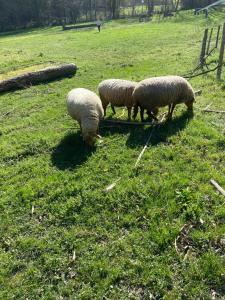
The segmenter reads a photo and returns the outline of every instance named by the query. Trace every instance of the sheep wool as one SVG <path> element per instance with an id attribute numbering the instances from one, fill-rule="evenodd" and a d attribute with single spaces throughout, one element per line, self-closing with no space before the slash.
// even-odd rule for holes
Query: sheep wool
<path id="1" fill-rule="evenodd" d="M 77 120 L 80 125 L 84 141 L 89 145 L 93 145 L 97 136 L 99 126 L 99 122 L 102 117 L 103 119 L 103 110 L 101 101 L 99 97 L 93 92 L 89 90 L 82 88 L 78 88 L 70 91 L 67 97 L 67 106 L 69 115 L 74 119 Z"/>
<path id="2" fill-rule="evenodd" d="M 143 80 L 138 84 L 133 93 L 134 103 L 134 118 L 135 120 L 138 111 L 138 107 L 142 108 L 141 109 L 141 117 L 143 117 L 143 110 L 146 109 L 150 111 L 155 108 L 163 107 L 168 105 L 169 109 L 168 118 L 171 118 L 174 109 L 177 104 L 181 103 L 185 103 L 188 108 L 191 109 L 193 108 L 193 103 L 195 100 L 195 95 L 193 89 L 186 79 L 179 76 L 163 76 L 161 77 L 155 77 Z"/>
<path id="3" fill-rule="evenodd" d="M 128 119 L 130 119 L 131 113 L 132 108 L 134 103 L 133 99 L 132 94 L 137 84 L 136 82 L 126 80 L 118 79 L 109 79 L 101 82 L 98 87 L 99 94 L 101 99 L 104 111 L 104 115 L 106 115 L 106 109 L 109 103 L 111 104 L 113 112 L 115 113 L 115 111 L 114 107 L 120 107 L 124 106 L 127 107 L 128 111 Z"/>

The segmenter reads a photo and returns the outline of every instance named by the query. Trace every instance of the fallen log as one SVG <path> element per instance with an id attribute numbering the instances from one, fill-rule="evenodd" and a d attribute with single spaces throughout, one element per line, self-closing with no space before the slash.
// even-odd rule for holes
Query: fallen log
<path id="1" fill-rule="evenodd" d="M 65 31 L 66 30 L 81 29 L 86 28 L 90 28 L 97 27 L 96 23 L 88 23 L 90 24 L 75 25 L 67 26 L 65 25 L 61 28 Z"/>
<path id="2" fill-rule="evenodd" d="M 14 90 L 24 88 L 44 82 L 46 82 L 58 79 L 64 77 L 68 77 L 76 75 L 77 67 L 75 64 L 63 64 L 63 65 L 51 67 L 46 68 L 41 70 L 20 75 L 6 80 L 0 81 L 0 92 L 5 92 Z"/>

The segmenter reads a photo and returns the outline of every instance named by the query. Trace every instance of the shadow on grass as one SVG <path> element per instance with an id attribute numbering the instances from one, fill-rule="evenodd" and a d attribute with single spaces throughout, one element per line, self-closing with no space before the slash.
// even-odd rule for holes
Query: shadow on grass
<path id="1" fill-rule="evenodd" d="M 86 146 L 83 141 L 82 136 L 81 138 L 80 132 L 76 133 L 71 133 L 64 137 L 57 146 L 53 152 L 52 155 L 51 159 L 54 166 L 61 170 L 72 169 L 76 168 L 78 166 L 83 164 L 88 158 L 91 154 L 95 152 L 96 148 L 95 147 L 91 148 Z"/>
<path id="2" fill-rule="evenodd" d="M 45 31 L 49 31 L 50 28 L 59 27 L 59 25 L 57 26 L 41 27 L 37 27 L 22 29 L 8 31 L 2 32 L 0 34 L 0 38 L 3 37 L 18 36 L 22 36 L 37 33 L 39 34 L 45 32 Z"/>
<path id="3" fill-rule="evenodd" d="M 162 142 L 166 142 L 167 139 L 171 136 L 177 134 L 177 133 L 185 128 L 194 115 L 193 112 L 187 111 L 186 110 L 183 114 L 157 127 L 152 136 L 151 140 L 149 144 L 150 145 L 154 146 Z M 136 146 L 145 145 L 145 144 L 150 133 L 152 129 L 152 127 L 150 127 L 145 129 L 137 128 L 131 131 L 127 141 L 126 145 L 131 148 L 135 148 Z"/>

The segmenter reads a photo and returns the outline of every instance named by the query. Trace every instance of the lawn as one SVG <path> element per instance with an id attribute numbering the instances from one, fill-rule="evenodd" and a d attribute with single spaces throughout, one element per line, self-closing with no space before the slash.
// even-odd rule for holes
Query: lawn
<path id="1" fill-rule="evenodd" d="M 134 168 L 135 162 L 151 131 L 151 126 L 139 127 L 120 126 L 99 128 L 104 140 L 93 149 L 89 149 L 83 144 L 77 124 L 67 114 L 65 103 L 66 94 L 74 87 L 84 87 L 96 91 L 99 81 L 109 78 L 124 78 L 138 81 L 151 76 L 171 74 L 182 75 L 193 69 L 198 61 L 201 41 L 206 23 L 203 16 L 196 17 L 189 14 L 159 22 L 140 23 L 136 20 L 115 21 L 106 23 L 99 35 L 96 30 L 63 31 L 58 27 L 34 30 L 0 37 L 0 75 L 2 79 L 30 70 L 34 70 L 54 64 L 70 62 L 76 63 L 79 69 L 75 77 L 31 87 L 26 89 L 0 95 L 0 299 L 188 299 L 224 299 L 225 289 L 225 215 L 224 198 L 209 184 L 212 178 L 225 188 L 225 114 L 201 113 L 210 102 L 215 109 L 224 110 L 225 83 L 215 81 L 215 73 L 193 78 L 190 82 L 196 90 L 202 89 L 202 95 L 197 98 L 193 116 L 188 114 L 184 105 L 178 105 L 172 121 L 157 128 L 138 167 Z M 221 22 L 223 16 L 218 14 L 211 17 L 208 25 L 215 26 Z M 111 192 L 107 193 L 103 190 L 118 178 L 122 178 Z M 211 60 L 218 56 L 217 51 Z M 108 116 L 112 115 L 109 107 Z M 123 113 L 117 109 L 118 115 Z"/>

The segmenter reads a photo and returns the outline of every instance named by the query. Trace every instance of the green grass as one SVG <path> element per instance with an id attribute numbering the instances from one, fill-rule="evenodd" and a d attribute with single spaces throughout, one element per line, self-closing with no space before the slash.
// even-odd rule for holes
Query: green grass
<path id="1" fill-rule="evenodd" d="M 193 78 L 191 82 L 194 88 L 204 90 L 195 105 L 194 116 L 188 114 L 184 105 L 178 106 L 171 122 L 158 128 L 155 132 L 149 146 L 136 170 L 134 164 L 151 130 L 148 126 L 144 128 L 120 127 L 99 129 L 104 141 L 92 150 L 84 146 L 77 125 L 67 115 L 65 97 L 71 88 L 84 87 L 96 91 L 98 83 L 103 79 L 115 77 L 137 80 L 156 75 L 183 74 L 192 69 L 197 63 L 205 21 L 202 16 L 194 19 L 191 14 L 160 22 L 141 24 L 132 20 L 107 23 L 99 35 L 96 30 L 64 31 L 59 28 L 45 29 L 0 37 L 0 70 L 4 78 L 27 69 L 36 69 L 40 66 L 68 62 L 75 62 L 80 67 L 76 77 L 33 87 L 0 96 L 0 242 L 0 299 L 211 299 L 214 291 L 218 299 L 222 299 L 225 292 L 225 278 L 224 257 L 225 219 L 224 198 L 213 189 L 209 182 L 212 177 L 225 188 L 224 115 L 203 113 L 199 110 L 212 102 L 212 108 L 224 110 L 224 82 L 216 82 L 214 74 Z M 104 193 L 104 188 L 122 176 L 122 179 L 110 193 Z M 210 19 L 211 25 L 220 23 L 220 15 Z M 179 232 L 185 223 L 189 230 Z M 175 248 L 175 239 L 177 243 L 179 255 Z M 219 54 L 215 53 L 212 60 Z"/>

